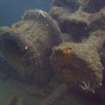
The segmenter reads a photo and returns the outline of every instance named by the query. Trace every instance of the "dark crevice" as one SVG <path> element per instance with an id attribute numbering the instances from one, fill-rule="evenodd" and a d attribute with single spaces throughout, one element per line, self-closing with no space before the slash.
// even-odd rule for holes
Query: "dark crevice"
<path id="1" fill-rule="evenodd" d="M 86 23 L 82 22 L 70 21 L 66 20 L 63 22 L 58 24 L 61 24 L 59 25 L 61 29 L 62 32 L 65 33 L 70 34 L 72 36 L 73 40 L 79 41 L 83 39 L 84 37 L 88 37 L 88 27 Z"/>

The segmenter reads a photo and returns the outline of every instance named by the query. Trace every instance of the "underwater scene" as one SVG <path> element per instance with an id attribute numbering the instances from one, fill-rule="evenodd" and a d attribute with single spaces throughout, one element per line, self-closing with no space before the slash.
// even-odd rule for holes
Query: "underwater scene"
<path id="1" fill-rule="evenodd" d="M 105 0 L 0 0 L 0 105 L 105 105 Z"/>

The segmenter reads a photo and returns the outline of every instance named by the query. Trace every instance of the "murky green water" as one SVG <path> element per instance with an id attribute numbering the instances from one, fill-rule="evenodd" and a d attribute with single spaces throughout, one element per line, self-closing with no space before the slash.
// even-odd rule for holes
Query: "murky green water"
<path id="1" fill-rule="evenodd" d="M 37 105 L 39 103 L 41 98 L 40 97 L 36 95 L 37 96 L 31 96 L 29 92 L 26 88 L 26 87 L 21 84 L 16 82 L 17 81 L 7 80 L 0 80 L 0 105 L 9 105 L 10 102 L 13 97 L 15 96 L 20 99 L 19 100 L 19 102 L 18 100 L 19 105 L 31 105 L 36 104 Z"/>
<path id="2" fill-rule="evenodd" d="M 0 80 L 0 105 L 11 105 L 10 103 L 14 96 L 16 96 L 18 99 L 18 104 L 15 105 L 40 105 L 41 102 L 42 104 L 43 97 L 41 96 L 40 95 L 41 92 L 40 91 L 38 96 L 37 92 L 40 90 L 38 90 L 34 87 L 33 87 L 26 85 L 23 84 L 13 80 Z M 55 105 L 58 104 L 62 105 L 63 103 L 67 104 L 64 102 L 66 101 L 68 104 L 68 102 L 72 104 L 69 105 L 97 105 L 95 104 L 91 104 L 83 99 L 84 98 L 78 95 L 77 96 L 72 94 L 73 93 L 69 94 L 69 96 L 67 96 L 61 97 Z M 65 100 L 65 101 L 63 101 L 61 100 Z"/>

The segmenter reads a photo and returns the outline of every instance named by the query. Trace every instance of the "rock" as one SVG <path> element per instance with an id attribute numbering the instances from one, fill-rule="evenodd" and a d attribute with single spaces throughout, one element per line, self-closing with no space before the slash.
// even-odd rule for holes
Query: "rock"
<path id="1" fill-rule="evenodd" d="M 103 78 L 103 70 L 104 68 L 102 64 L 100 56 L 98 52 L 102 47 L 105 41 L 105 31 L 97 31 L 93 33 L 92 33 L 87 41 L 84 41 L 80 43 L 68 42 L 61 43 L 60 45 L 53 48 L 53 53 L 51 57 L 51 61 L 54 68 L 55 72 L 57 72 L 58 76 L 60 75 L 61 79 L 68 85 L 70 85 L 70 87 L 81 87 L 83 90 L 88 91 L 92 91 L 94 93 L 96 89 L 102 86 Z"/>
<path id="2" fill-rule="evenodd" d="M 54 0 L 51 10 L 49 12 L 51 15 L 57 22 L 62 32 L 62 33 L 67 34 L 71 37 L 72 37 L 72 40 L 78 42 L 82 41 L 82 39 L 84 39 L 88 37 L 89 37 L 90 33 L 91 30 L 91 32 L 97 30 L 97 27 L 99 30 L 99 28 L 103 29 L 104 28 L 105 18 L 104 20 L 105 14 L 104 16 L 105 7 L 104 9 L 105 5 L 104 0 L 99 0 L 101 1 L 95 0 L 79 0 L 75 1 L 69 0 L 64 2 L 63 0 Z M 76 6 L 74 6 L 70 8 L 67 7 L 73 4 L 71 3 L 74 2 L 78 5 L 79 5 L 77 9 L 74 10 L 76 11 L 71 12 L 71 8 L 74 9 L 72 8 Z M 94 10 L 91 9 L 93 8 Z M 100 6 L 97 6 L 98 5 Z M 94 11 L 95 10 L 97 11 Z"/>
<path id="3" fill-rule="evenodd" d="M 0 47 L 2 55 L 7 59 L 7 60 L 16 70 L 21 79 L 24 80 L 28 81 L 30 83 L 38 84 L 39 86 L 41 85 L 45 85 L 49 80 L 52 76 L 53 72 L 52 74 L 51 68 L 49 62 L 49 57 L 51 53 L 51 48 L 61 42 L 60 35 L 60 31 L 57 25 L 53 19 L 45 12 L 41 10 L 29 10 L 31 11 L 27 11 L 23 17 L 23 19 L 11 27 L 8 32 L 5 32 L 0 35 Z"/>
<path id="4" fill-rule="evenodd" d="M 57 21 L 62 32 L 66 34 L 69 34 L 70 38 L 72 35 L 72 40 L 81 40 L 81 36 L 83 35 L 80 36 L 79 34 L 81 34 L 79 33 L 84 34 L 82 35 L 87 34 L 87 25 L 85 21 L 83 21 L 83 15 L 82 17 L 81 15 L 82 18 L 78 18 L 80 17 L 79 15 L 79 11 L 78 13 L 80 6 L 80 4 L 78 0 L 76 1 L 77 0 L 72 1 L 74 0 L 64 0 L 66 1 L 62 0 L 54 0 L 53 5 L 50 11 L 49 12 L 52 17 Z M 78 32 L 78 37 L 77 35 Z M 85 17 L 87 17 L 86 15 Z"/>
<path id="5" fill-rule="evenodd" d="M 48 85 L 49 80 L 53 79 L 53 74 L 57 74 L 57 78 L 53 83 L 50 81 L 51 86 L 48 86 L 44 92 L 49 93 L 55 85 L 55 82 L 63 81 L 64 85 L 65 86 L 70 89 L 75 87 L 87 93 L 91 91 L 94 96 L 99 96 L 103 101 L 105 96 L 104 90 L 105 90 L 105 61 L 104 53 L 105 45 L 104 46 L 105 40 L 105 12 L 104 1 L 92 0 L 54 0 L 53 5 L 50 11 L 50 16 L 45 12 L 41 10 L 31 10 L 26 12 L 20 21 L 10 27 L 5 27 L 0 30 L 0 52 L 2 55 L 14 68 L 13 70 L 16 72 L 20 79 L 25 81 L 28 83 L 32 83 L 43 88 L 46 84 Z M 66 90 L 58 87 L 56 90 L 43 101 L 42 101 L 41 105 L 46 103 L 50 104 L 54 103 L 55 105 L 59 103 L 63 105 L 71 103 L 75 104 L 77 95 L 74 96 L 72 100 L 72 95 L 64 96 L 61 99 L 60 95 L 64 94 L 65 91 Z M 14 98 L 11 103 L 15 104 L 16 102 Z M 34 93 L 30 92 L 30 94 L 34 96 Z M 96 5 L 99 4 L 99 7 Z M 70 98 L 72 101 L 70 102 Z M 80 102 L 80 97 L 79 100 Z"/>
<path id="6" fill-rule="evenodd" d="M 71 13 L 76 11 L 80 6 L 79 2 L 77 1 L 79 0 L 54 0 L 53 3 L 54 6 L 57 7 L 61 7 L 63 10 L 63 7 L 66 11 L 66 9 L 70 11 L 67 12 L 71 12 Z"/>
<path id="7" fill-rule="evenodd" d="M 75 15 L 70 13 L 69 15 L 69 12 L 65 11 L 61 11 L 60 8 L 61 7 L 54 7 L 54 9 L 52 9 L 51 14 L 54 19 L 57 20 L 58 23 L 60 28 L 63 33 L 68 34 L 69 34 L 71 38 L 72 35 L 72 39 L 75 41 L 76 40 L 81 40 L 81 37 L 84 36 L 86 36 L 83 34 L 88 34 L 87 26 L 86 22 L 84 22 L 81 18 L 80 20 L 78 13 L 76 16 L 77 17 L 79 18 L 75 18 L 75 16 Z M 78 37 L 77 35 L 78 32 Z M 80 35 L 81 33 L 81 36 Z"/>
<path id="8" fill-rule="evenodd" d="M 64 43 L 65 42 L 79 42 L 79 43 L 84 40 L 86 41 L 87 38 L 93 35 L 92 33 L 97 32 L 95 31 L 100 30 L 104 31 L 105 29 L 105 1 L 103 0 L 77 0 L 76 3 L 79 5 L 77 9 L 74 10 L 76 11 L 71 11 L 71 8 L 68 8 L 68 4 L 62 5 L 64 1 L 62 0 L 60 1 L 58 0 L 54 0 L 55 2 L 55 4 L 54 2 L 50 11 L 51 16 L 55 19 L 59 26 L 63 34 Z M 103 80 L 102 82 L 103 86 L 101 88 L 97 89 L 96 90 L 95 98 L 96 97 L 100 98 L 103 102 L 105 102 L 103 97 L 105 97 L 105 92 L 104 94 L 105 88 L 105 55 L 105 46 L 104 41 L 103 46 L 100 47 L 100 49 L 98 49 L 98 56 L 100 56 L 100 61 L 102 64 L 104 68 L 103 69 Z M 60 6 L 59 4 L 58 6 L 56 1 L 59 1 L 59 2 Z M 71 0 L 67 0 L 70 1 L 71 4 Z M 101 45 L 103 44 L 99 44 L 99 46 Z M 95 54 L 94 52 L 93 56 Z M 75 0 L 73 1 L 75 2 Z M 67 2 L 66 0 L 65 2 Z M 90 49 L 89 51 L 91 51 Z M 101 35 L 100 36 L 101 38 Z M 69 39 L 71 40 L 68 40 Z M 91 41 L 92 43 L 92 40 Z"/>

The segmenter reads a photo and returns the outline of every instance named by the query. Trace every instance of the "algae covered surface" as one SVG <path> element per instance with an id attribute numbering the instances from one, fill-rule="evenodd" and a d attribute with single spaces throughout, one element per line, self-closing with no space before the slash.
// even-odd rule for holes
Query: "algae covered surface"
<path id="1" fill-rule="evenodd" d="M 104 97 L 105 99 L 105 11 L 105 4 L 104 0 L 52 0 L 50 10 L 46 12 L 46 11 L 39 9 L 31 9 L 26 11 L 23 15 L 20 20 L 10 26 L 1 27 L 0 30 L 0 105 L 105 105 Z"/>

